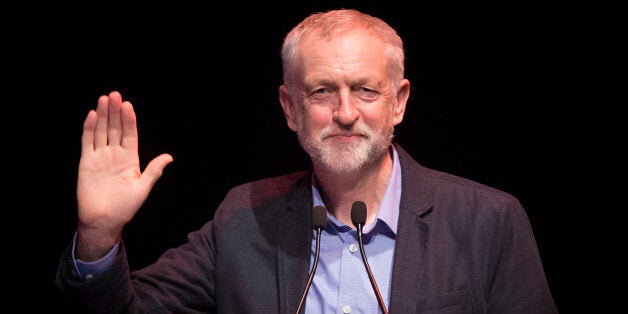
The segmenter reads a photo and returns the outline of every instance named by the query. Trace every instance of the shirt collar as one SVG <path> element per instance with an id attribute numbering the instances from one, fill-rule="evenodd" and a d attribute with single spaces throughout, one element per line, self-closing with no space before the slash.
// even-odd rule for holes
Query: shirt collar
<path id="1" fill-rule="evenodd" d="M 368 225 L 365 225 L 363 231 L 367 233 L 372 230 L 379 221 L 380 221 L 386 224 L 395 235 L 397 231 L 401 191 L 401 169 L 397 152 L 393 144 L 390 149 L 391 149 L 393 156 L 393 166 L 387 186 L 378 211 L 376 222 Z M 313 207 L 318 206 L 324 206 L 318 187 L 316 179 L 314 175 L 312 175 L 311 187 L 313 196 Z M 329 221 L 336 221 L 328 212 L 327 215 Z"/>

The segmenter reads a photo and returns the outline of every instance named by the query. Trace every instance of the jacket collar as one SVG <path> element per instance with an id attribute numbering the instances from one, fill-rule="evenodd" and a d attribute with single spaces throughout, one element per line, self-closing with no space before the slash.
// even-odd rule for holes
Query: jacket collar
<path id="1" fill-rule="evenodd" d="M 432 212 L 434 201 L 433 192 L 427 178 L 426 169 L 420 165 L 399 145 L 394 143 L 399 155 L 402 173 L 402 191 L 399 212 L 397 239 L 395 250 L 389 311 L 402 313 L 413 312 L 417 307 L 421 279 L 425 271 L 424 267 L 427 254 L 429 231 L 428 225 L 424 219 Z M 280 298 L 279 303 L 280 313 L 294 313 L 305 287 L 309 273 L 312 235 L 311 222 L 312 217 L 311 170 L 306 175 L 299 179 L 293 190 L 286 195 L 284 214 L 279 216 L 276 229 L 278 242 L 277 251 L 277 269 Z"/>

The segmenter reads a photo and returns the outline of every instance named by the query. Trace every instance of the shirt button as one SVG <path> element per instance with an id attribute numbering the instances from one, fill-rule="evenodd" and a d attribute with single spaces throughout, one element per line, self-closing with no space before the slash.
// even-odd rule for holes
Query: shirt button
<path id="1" fill-rule="evenodd" d="M 357 251 L 357 246 L 353 244 L 352 243 L 349 247 L 350 252 L 353 253 Z"/>
<path id="2" fill-rule="evenodd" d="M 351 307 L 349 305 L 345 305 L 343 308 L 343 312 L 346 313 L 350 313 L 351 311 Z"/>

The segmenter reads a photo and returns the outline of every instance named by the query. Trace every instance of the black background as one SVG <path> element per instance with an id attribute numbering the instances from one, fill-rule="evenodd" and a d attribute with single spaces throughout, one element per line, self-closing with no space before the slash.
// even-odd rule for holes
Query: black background
<path id="1" fill-rule="evenodd" d="M 539 4 L 448 4 L 429 6 L 418 3 L 411 6 L 393 2 L 327 1 L 308 4 L 232 4 L 193 6 L 168 4 L 133 7 L 97 3 L 91 8 L 38 7 L 29 17 L 41 26 L 15 37 L 17 44 L 8 50 L 16 55 L 8 65 L 16 70 L 12 81 L 20 86 L 12 93 L 20 99 L 16 105 L 31 116 L 16 133 L 31 134 L 19 143 L 33 149 L 27 154 L 35 161 L 16 184 L 28 188 L 19 201 L 36 205 L 26 212 L 33 220 L 25 234 L 39 240 L 21 247 L 19 260 L 35 263 L 25 269 L 27 288 L 17 287 L 14 292 L 45 295 L 49 301 L 25 305 L 30 308 L 69 310 L 53 281 L 58 261 L 76 228 L 76 178 L 83 118 L 101 95 L 117 89 L 137 110 L 142 165 L 164 151 L 175 157 L 124 235 L 132 268 L 141 267 L 155 260 L 166 248 L 180 244 L 190 232 L 212 217 L 213 211 L 230 187 L 244 182 L 308 167 L 308 160 L 285 122 L 276 91 L 281 82 L 280 46 L 285 33 L 311 12 L 350 6 L 381 17 L 395 27 L 405 42 L 407 55 L 406 76 L 411 81 L 411 95 L 403 123 L 396 129 L 397 139 L 422 165 L 469 178 L 506 191 L 521 199 L 531 221 L 551 289 L 560 310 L 563 302 L 559 265 L 559 216 L 562 210 L 559 172 L 561 103 L 555 98 L 554 85 L 557 75 L 556 59 L 558 46 L 553 9 Z"/>

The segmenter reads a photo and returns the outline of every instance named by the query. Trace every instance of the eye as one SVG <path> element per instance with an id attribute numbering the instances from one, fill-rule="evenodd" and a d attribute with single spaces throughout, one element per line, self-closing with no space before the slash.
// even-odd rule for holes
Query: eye
<path id="1" fill-rule="evenodd" d="M 320 88 L 315 90 L 311 93 L 314 94 L 323 94 L 327 92 L 327 89 L 325 88 Z"/>
<path id="2" fill-rule="evenodd" d="M 332 94 L 332 90 L 331 90 L 328 88 L 322 87 L 324 88 L 319 88 L 312 91 L 310 95 L 313 99 L 320 100 L 324 99 L 330 95 Z"/>
<path id="3" fill-rule="evenodd" d="M 380 93 L 378 91 L 365 87 L 359 87 L 355 89 L 355 91 L 359 98 L 366 100 L 373 100 L 377 99 Z"/>

